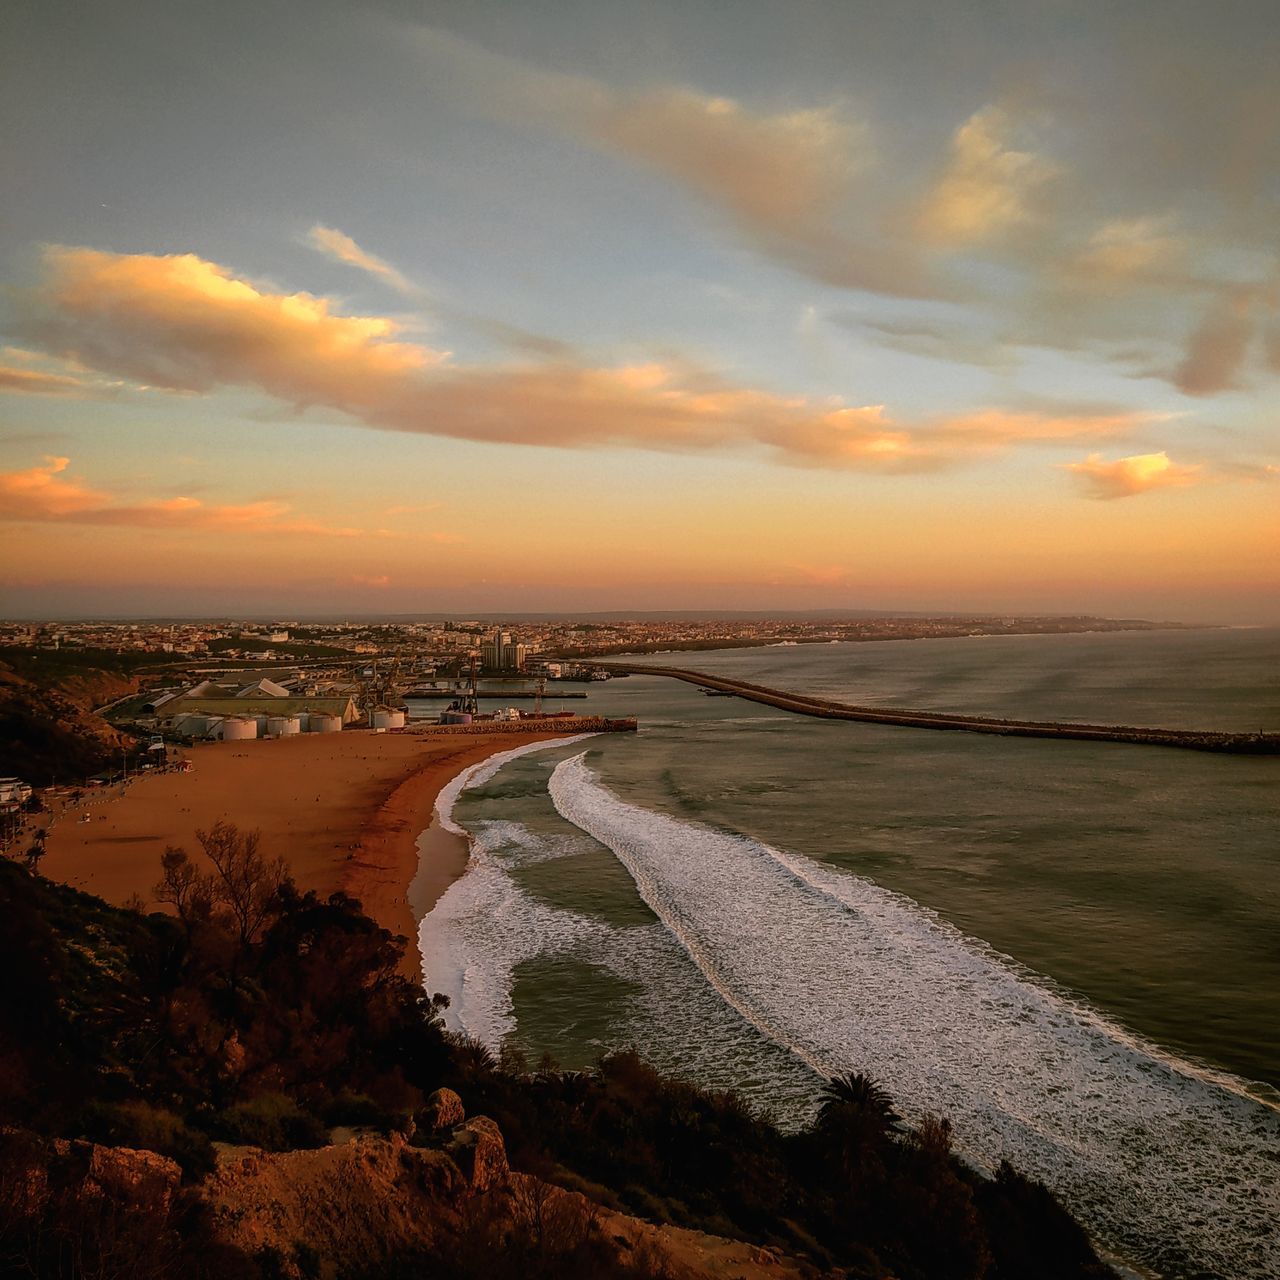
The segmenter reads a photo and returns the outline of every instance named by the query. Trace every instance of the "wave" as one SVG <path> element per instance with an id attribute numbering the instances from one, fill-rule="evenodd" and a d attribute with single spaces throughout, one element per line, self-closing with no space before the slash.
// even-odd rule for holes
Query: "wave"
<path id="1" fill-rule="evenodd" d="M 555 767 L 548 790 L 560 815 L 614 852 L 651 908 L 722 1000 L 765 1036 L 822 1075 L 863 1069 L 886 1085 L 910 1120 L 932 1111 L 951 1118 L 960 1150 L 989 1168 L 1003 1158 L 1052 1187 L 1101 1238 L 1160 1273 L 1260 1277 L 1280 1275 L 1279 1114 L 1234 1077 L 1208 1072 L 1145 1043 L 908 899 L 861 878 L 751 840 L 628 804 L 610 793 L 578 754 Z"/>
<path id="2" fill-rule="evenodd" d="M 419 945 L 429 989 L 445 992 L 452 1002 L 444 1014 L 446 1026 L 480 1040 L 495 1052 L 519 1027 L 511 996 L 519 967 L 535 958 L 566 957 L 600 969 L 625 982 L 634 995 L 627 1008 L 619 1009 L 615 1037 L 599 1051 L 643 1044 L 646 1058 L 659 1068 L 718 1089 L 738 1088 L 760 1111 L 784 1116 L 812 1109 L 815 1090 L 812 1075 L 797 1070 L 785 1052 L 762 1037 L 709 990 L 660 922 L 622 927 L 547 903 L 517 882 L 521 872 L 540 863 L 601 855 L 597 842 L 569 828 L 566 836 L 544 837 L 517 822 L 493 820 L 476 823 L 468 872 L 450 887 L 420 925 Z"/>
<path id="3" fill-rule="evenodd" d="M 463 792 L 483 785 L 497 774 L 502 767 L 512 760 L 536 752 L 570 745 L 594 737 L 595 733 L 584 733 L 555 739 L 538 741 L 494 754 L 464 770 L 446 783 L 438 793 L 434 807 L 435 817 L 443 828 L 456 835 L 465 836 L 467 832 L 452 820 L 453 808 Z"/>

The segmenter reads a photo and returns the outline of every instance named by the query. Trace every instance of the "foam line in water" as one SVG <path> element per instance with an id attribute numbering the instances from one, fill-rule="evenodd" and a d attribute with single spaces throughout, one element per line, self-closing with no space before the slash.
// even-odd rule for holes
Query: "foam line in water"
<path id="1" fill-rule="evenodd" d="M 496 753 L 462 771 L 443 786 L 437 796 L 434 808 L 435 815 L 441 826 L 455 835 L 466 836 L 466 831 L 452 820 L 452 811 L 460 795 L 465 791 L 485 784 L 509 761 L 536 752 L 573 744 L 594 737 L 595 733 L 585 733 L 549 740 L 539 741 Z"/>
<path id="2" fill-rule="evenodd" d="M 557 765 L 548 787 L 558 813 L 616 853 L 650 907 L 725 1001 L 772 1039 L 823 1074 L 863 1069 L 888 1088 L 910 1119 L 931 1111 L 951 1118 L 960 1148 L 989 1167 L 1002 1158 L 1051 1186 L 1103 1239 L 1161 1273 L 1259 1277 L 1280 1276 L 1280 1113 L 1247 1093 L 1244 1082 L 1215 1078 L 1132 1037 L 905 897 L 795 854 L 626 803 L 601 785 L 580 754 Z"/>

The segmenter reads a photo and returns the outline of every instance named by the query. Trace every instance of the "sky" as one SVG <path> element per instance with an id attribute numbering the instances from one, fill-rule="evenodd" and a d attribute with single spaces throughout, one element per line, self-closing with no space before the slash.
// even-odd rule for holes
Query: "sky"
<path id="1" fill-rule="evenodd" d="M 12 0 L 0 8 L 0 616 L 12 617 L 674 609 L 857 609 L 1091 614 L 1242 624 L 1280 624 L 1280 31 L 1272 3 L 834 0 L 288 3 Z"/>

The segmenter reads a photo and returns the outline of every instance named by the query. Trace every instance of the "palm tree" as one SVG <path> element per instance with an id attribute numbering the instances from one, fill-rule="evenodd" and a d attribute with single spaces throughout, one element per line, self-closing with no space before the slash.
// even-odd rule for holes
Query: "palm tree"
<path id="1" fill-rule="evenodd" d="M 818 1117 L 819 1128 L 828 1128 L 835 1124 L 846 1124 L 856 1115 L 864 1128 L 885 1133 L 899 1121 L 889 1094 L 870 1077 L 862 1073 L 848 1073 L 830 1078 L 823 1089 L 821 1106 Z"/>
<path id="2" fill-rule="evenodd" d="M 851 1189 L 860 1185 L 881 1165 L 889 1133 L 900 1120 L 893 1109 L 890 1095 L 869 1077 L 861 1073 L 849 1073 L 827 1080 L 815 1128 L 820 1144 L 847 1186 Z"/>

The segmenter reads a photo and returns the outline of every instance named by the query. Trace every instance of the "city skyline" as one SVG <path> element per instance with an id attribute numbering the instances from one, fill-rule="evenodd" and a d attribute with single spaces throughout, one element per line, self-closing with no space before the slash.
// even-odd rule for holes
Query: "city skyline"
<path id="1" fill-rule="evenodd" d="M 202 12 L 140 2 L 125 13 L 18 4 L 4 18 L 3 161 L 12 180 L 0 242 L 0 614 L 14 617 L 576 612 L 655 609 L 1075 613 L 1221 623 L 1280 624 L 1280 454 L 1274 431 L 1280 361 L 1280 265 L 1274 240 L 1280 137 L 1274 25 L 1264 5 L 1135 4 L 1110 13 L 1064 4 L 742 5 L 732 24 L 714 7 L 388 3 L 360 7 L 224 5 Z"/>

